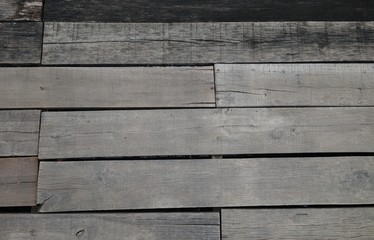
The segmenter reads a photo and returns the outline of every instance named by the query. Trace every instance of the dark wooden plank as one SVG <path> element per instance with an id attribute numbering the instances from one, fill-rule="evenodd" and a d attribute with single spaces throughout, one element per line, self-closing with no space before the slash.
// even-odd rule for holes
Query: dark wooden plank
<path id="1" fill-rule="evenodd" d="M 42 23 L 38 22 L 7 22 L 1 23 L 0 21 L 0 64 L 23 64 L 40 63 L 41 59 L 42 35 Z"/>
<path id="2" fill-rule="evenodd" d="M 255 240 L 270 239 L 279 240 L 283 239 L 294 240 L 304 239 L 302 240 L 328 239 L 347 240 L 353 239 L 362 240 L 369 240 L 373 239 L 374 233 L 374 208 L 346 208 L 324 209 L 251 209 L 222 209 L 222 239 L 231 240 L 241 240 L 248 239 Z"/>
<path id="3" fill-rule="evenodd" d="M 30 206 L 36 206 L 37 181 L 38 171 L 38 158 L 0 158 L 0 207 Z"/>
<path id="4" fill-rule="evenodd" d="M 197 240 L 220 240 L 220 222 L 218 213 L 187 213 L 131 213 L 79 214 L 0 214 L 0 240 L 7 240 L 11 239 L 26 240 L 32 239 L 45 240 L 72 240 L 81 239 L 100 240 L 104 239 L 119 240 L 127 239 L 136 240 L 152 239 L 153 240 L 188 240 L 192 239 Z"/>
<path id="5" fill-rule="evenodd" d="M 41 19 L 42 8 L 43 2 L 42 0 L 0 0 L 0 21 L 40 21 Z"/>
<path id="6" fill-rule="evenodd" d="M 50 212 L 93 210 L 140 209 L 208 207 L 268 206 L 334 204 L 374 204 L 374 157 L 343 157 L 341 158 L 287 158 L 247 159 L 160 160 L 59 162 L 41 162 L 38 186 L 38 203 L 42 205 L 40 212 Z"/>

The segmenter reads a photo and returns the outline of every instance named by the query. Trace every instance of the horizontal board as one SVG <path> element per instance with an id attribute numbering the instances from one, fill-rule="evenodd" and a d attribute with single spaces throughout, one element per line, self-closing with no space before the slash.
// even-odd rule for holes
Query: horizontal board
<path id="1" fill-rule="evenodd" d="M 42 29 L 43 24 L 39 22 L 7 22 L 1 23 L 0 21 L 0 64 L 25 64 L 40 63 L 41 59 L 42 35 Z"/>
<path id="2" fill-rule="evenodd" d="M 45 27 L 43 54 L 43 64 L 190 64 L 264 62 L 293 62 L 338 61 L 374 61 L 374 22 L 255 22 L 233 23 L 128 23 L 56 23 L 46 22 Z"/>
<path id="3" fill-rule="evenodd" d="M 39 21 L 41 20 L 41 16 L 43 1 L 41 0 L 1 0 L 0 3 L 0 21 Z"/>
<path id="4" fill-rule="evenodd" d="M 38 143 L 40 120 L 40 111 L 34 110 L 28 110 L 24 111 L 0 111 L 0 157 L 9 156 L 36 156 L 38 153 Z"/>
<path id="5" fill-rule="evenodd" d="M 325 239 L 333 239 L 346 240 L 350 239 L 365 240 L 373 239 L 374 233 L 374 208 L 337 208 L 333 209 L 234 209 L 222 209 L 222 239 L 233 240 L 238 240 L 251 239 L 255 240 L 270 239 L 282 239 L 297 240 L 302 239 L 306 240 Z"/>
<path id="6" fill-rule="evenodd" d="M 41 67 L 39 68 L 0 68 L 0 89 L 0 108 L 123 108 L 178 107 L 215 107 L 214 76 L 213 67 L 179 67 L 129 68 L 115 67 L 101 68 L 71 67 Z"/>
<path id="7" fill-rule="evenodd" d="M 246 64 L 242 65 L 238 64 L 217 64 L 215 67 L 217 102 L 217 107 L 252 107 L 275 106 L 374 106 L 374 64 Z"/>
<path id="8" fill-rule="evenodd" d="M 125 239 L 138 240 L 146 239 L 161 240 L 188 240 L 192 239 L 199 240 L 220 240 L 219 213 L 133 213 L 129 214 L 121 213 L 104 214 L 12 214 L 0 214 L 0 222 L 2 227 L 0 229 L 0 240 L 7 240 L 12 239 L 23 240 L 30 239 L 47 240 L 51 239 L 58 240 L 70 240 L 81 239 L 100 240 L 104 239 L 119 240 Z"/>
<path id="9" fill-rule="evenodd" d="M 38 158 L 0 158 L 0 207 L 28 206 L 36 206 L 37 183 L 38 169 Z M 2 225 L 1 220 L 0 221 L 0 225 Z"/>
<path id="10" fill-rule="evenodd" d="M 346 157 L 344 158 L 288 158 L 248 159 L 216 159 L 194 160 L 159 160 L 68 162 L 41 162 L 38 186 L 38 203 L 42 205 L 40 212 L 51 212 L 91 210 L 140 209 L 207 207 L 258 206 L 289 205 L 340 204 L 374 204 L 374 157 Z"/>
<path id="11" fill-rule="evenodd" d="M 39 150 L 39 158 L 44 159 L 62 158 L 115 157 L 129 156 L 206 155 L 275 153 L 308 153 L 337 152 L 373 152 L 374 132 L 374 107 L 358 108 L 290 108 L 256 109 L 243 108 L 223 109 L 192 109 L 170 110 L 149 110 L 70 112 L 43 112 Z"/>

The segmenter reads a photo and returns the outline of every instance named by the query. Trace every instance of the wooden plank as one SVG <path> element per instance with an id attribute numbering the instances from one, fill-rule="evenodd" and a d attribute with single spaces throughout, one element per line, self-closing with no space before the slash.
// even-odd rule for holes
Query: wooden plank
<path id="1" fill-rule="evenodd" d="M 39 150 L 39 158 L 43 159 L 64 158 L 114 157 L 133 156 L 198 155 L 251 154 L 267 153 L 308 153 L 373 152 L 374 132 L 374 108 L 360 108 L 290 108 L 256 109 L 241 108 L 227 109 L 192 109 L 170 110 L 148 110 L 72 112 L 43 112 Z"/>
<path id="2" fill-rule="evenodd" d="M 40 111 L 36 110 L 32 110 L 18 111 L 13 110 L 11 111 L 0 111 L 0 156 L 36 156 L 38 153 L 38 139 L 39 135 L 40 115 Z"/>
<path id="3" fill-rule="evenodd" d="M 235 64 L 216 64 L 215 67 L 217 102 L 217 106 L 222 107 L 253 107 L 276 106 L 374 106 L 374 64 L 247 64 L 243 65 Z"/>
<path id="4" fill-rule="evenodd" d="M 238 240 L 251 239 L 255 240 L 266 239 L 283 239 L 296 240 L 303 239 L 307 240 L 324 239 L 333 239 L 346 240 L 350 239 L 367 240 L 373 239 L 374 233 L 374 208 L 347 208 L 325 209 L 242 209 L 222 209 L 222 239 L 233 240 Z"/>
<path id="5" fill-rule="evenodd" d="M 0 64 L 25 64 L 40 63 L 41 59 L 42 33 L 42 23 L 38 22 L 7 22 L 1 23 L 0 21 Z"/>
<path id="6" fill-rule="evenodd" d="M 37 181 L 38 171 L 38 158 L 0 158 L 0 207 L 30 206 L 36 206 Z"/>
<path id="7" fill-rule="evenodd" d="M 220 225 L 218 213 L 187 213 L 130 213 L 78 214 L 0 214 L 1 232 L 0 239 L 3 240 L 13 239 L 64 240 L 86 239 L 97 240 L 107 239 L 116 240 L 129 239 L 138 240 L 145 239 L 162 240 L 166 239 L 171 240 L 185 240 L 189 239 L 204 240 L 220 240 Z"/>
<path id="8" fill-rule="evenodd" d="M 0 85 L 5 86 L 0 89 L 0 108 L 134 108 L 167 107 L 215 107 L 214 78 L 213 67 L 189 67 L 117 68 L 111 67 L 107 68 L 65 67 L 54 67 L 46 68 L 0 68 Z"/>
<path id="9" fill-rule="evenodd" d="M 196 64 L 219 63 L 272 62 L 305 62 L 338 61 L 374 61 L 374 22 L 245 22 L 243 23 L 105 23 L 45 23 L 43 58 L 43 64 Z"/>
<path id="10" fill-rule="evenodd" d="M 43 4 L 42 0 L 0 0 L 0 21 L 40 21 L 41 19 L 42 6 Z"/>
<path id="11" fill-rule="evenodd" d="M 92 210 L 139 209 L 207 207 L 269 206 L 333 204 L 374 204 L 374 157 L 342 157 L 340 158 L 279 158 L 255 159 L 158 160 L 116 161 L 101 161 L 41 162 L 38 185 L 38 203 L 42 205 L 40 212 L 50 212 Z"/>

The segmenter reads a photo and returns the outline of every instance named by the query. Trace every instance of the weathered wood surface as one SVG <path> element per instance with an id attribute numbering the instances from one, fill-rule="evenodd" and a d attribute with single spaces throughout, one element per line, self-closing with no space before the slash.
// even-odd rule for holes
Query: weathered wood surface
<path id="1" fill-rule="evenodd" d="M 374 22 L 247 22 L 245 23 L 115 23 L 45 23 L 43 58 L 43 64 L 188 64 L 264 62 L 298 62 L 343 61 L 374 61 Z"/>
<path id="2" fill-rule="evenodd" d="M 239 240 L 250 239 L 254 240 L 271 239 L 282 239 L 297 240 L 302 239 L 306 240 L 325 239 L 348 240 L 352 239 L 363 240 L 372 240 L 374 235 L 374 208 L 352 208 L 320 209 L 222 209 L 222 239 L 231 240 Z"/>
<path id="3" fill-rule="evenodd" d="M 41 19 L 42 8 L 43 2 L 42 0 L 0 0 L 0 21 L 40 21 Z"/>
<path id="4" fill-rule="evenodd" d="M 256 109 L 240 108 L 222 109 L 147 110 L 72 112 L 43 112 L 39 150 L 40 159 L 70 158 L 140 156 L 187 155 L 205 155 L 275 153 L 367 152 L 373 152 L 374 132 L 374 107 L 359 107 L 357 108 L 290 108 Z"/>
<path id="5" fill-rule="evenodd" d="M 40 63 L 41 59 L 42 35 L 42 23 L 38 22 L 0 22 L 0 64 L 25 64 Z"/>
<path id="6" fill-rule="evenodd" d="M 38 153 L 38 142 L 40 119 L 40 111 L 35 110 L 17 111 L 0 111 L 0 156 L 36 156 Z"/>
<path id="7" fill-rule="evenodd" d="M 38 169 L 38 158 L 0 158 L 0 207 L 27 206 L 36 206 L 37 183 Z M 0 225 L 3 226 L 1 219 L 0 221 Z"/>
<path id="8" fill-rule="evenodd" d="M 43 68 L 0 68 L 0 108 L 124 108 L 177 107 L 215 107 L 214 76 L 213 67 L 181 67 L 129 68 L 113 68 L 57 67 Z"/>
<path id="9" fill-rule="evenodd" d="M 8 240 L 12 239 L 23 240 L 35 239 L 42 240 L 72 240 L 81 239 L 100 240 L 104 239 L 119 240 L 127 239 L 136 240 L 150 239 L 155 240 L 188 240 L 192 239 L 201 240 L 220 240 L 220 222 L 218 213 L 129 213 L 95 214 L 9 214 L 0 214 L 0 240 Z"/>
<path id="10" fill-rule="evenodd" d="M 276 106 L 374 106 L 374 64 L 243 64 L 217 64 L 215 67 L 217 102 L 217 107 L 253 107 Z"/>
<path id="11" fill-rule="evenodd" d="M 41 212 L 49 212 L 92 210 L 180 208 L 199 207 L 216 207 L 302 205 L 331 204 L 374 204 L 374 157 L 343 157 L 341 158 L 279 158 L 255 159 L 158 160 L 69 162 L 41 162 L 38 186 L 38 203 L 42 205 Z"/>

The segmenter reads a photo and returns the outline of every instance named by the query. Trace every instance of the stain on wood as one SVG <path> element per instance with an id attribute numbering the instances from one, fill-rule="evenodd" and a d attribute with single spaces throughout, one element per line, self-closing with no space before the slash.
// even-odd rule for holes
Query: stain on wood
<path id="1" fill-rule="evenodd" d="M 0 0 L 0 21 L 41 21 L 41 18 L 43 2 L 42 0 Z"/>

